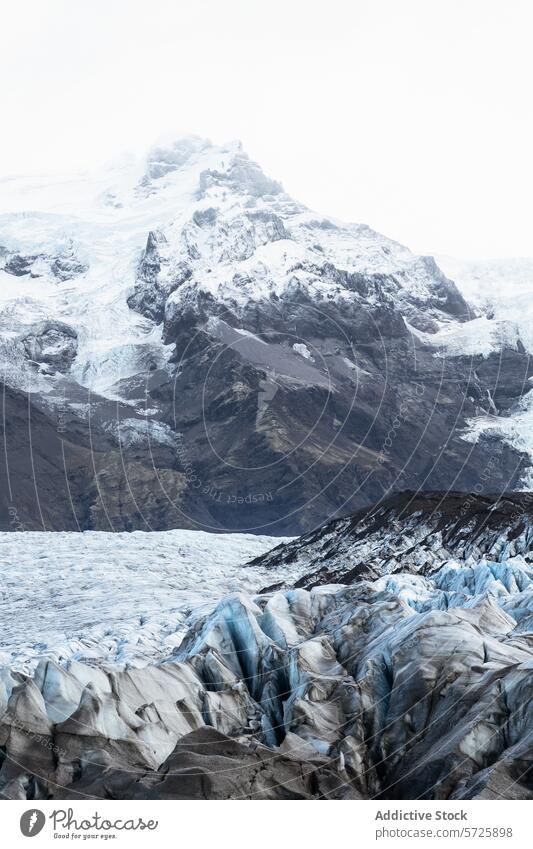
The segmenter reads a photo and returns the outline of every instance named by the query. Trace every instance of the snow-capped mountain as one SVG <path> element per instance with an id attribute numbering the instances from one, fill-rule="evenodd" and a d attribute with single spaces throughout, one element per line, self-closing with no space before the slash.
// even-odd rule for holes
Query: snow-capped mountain
<path id="1" fill-rule="evenodd" d="M 0 516 L 1 528 L 122 530 L 200 527 L 206 530 L 249 530 L 255 533 L 295 533 L 403 488 L 471 489 L 490 463 L 490 488 L 500 490 L 527 486 L 532 445 L 522 418 L 528 409 L 530 337 L 511 322 L 499 321 L 471 306 L 430 257 L 421 257 L 364 225 L 346 224 L 315 214 L 293 199 L 234 143 L 220 147 L 193 136 L 154 148 L 142 162 L 127 158 L 95 176 L 4 179 L 0 196 L 0 320 L 6 448 L 3 472 L 7 476 Z"/>
<path id="2" fill-rule="evenodd" d="M 0 795 L 10 799 L 143 798 L 230 798 L 531 799 L 533 663 L 532 495 L 514 495 L 501 499 L 437 494 L 396 496 L 367 512 L 329 524 L 303 539 L 288 542 L 236 571 L 247 545 L 256 554 L 269 541 L 227 537 L 217 550 L 215 536 L 181 531 L 157 534 L 166 563 L 157 568 L 157 551 L 147 534 L 120 535 L 90 534 L 84 561 L 93 561 L 98 584 L 118 580 L 131 569 L 132 591 L 122 598 L 122 611 L 146 613 L 134 630 L 128 621 L 110 622 L 106 633 L 98 622 L 83 619 L 96 589 L 87 569 L 87 597 L 79 599 L 79 622 L 62 610 L 68 593 L 50 602 L 50 618 L 29 623 L 34 634 L 41 630 L 42 645 L 34 644 L 28 675 L 20 671 L 25 647 L 0 668 Z M 18 585 L 21 559 L 29 535 L 15 534 L 2 579 Z M 82 544 L 52 533 L 45 557 L 50 561 L 73 557 Z M 208 599 L 208 587 L 195 586 L 186 573 L 188 565 L 223 596 Z M 57 642 L 58 619 L 76 632 Z M 99 559 L 112 563 L 113 577 L 103 577 Z M 258 591 L 258 581 L 280 582 L 285 586 Z M 186 617 L 179 604 L 185 595 L 192 607 Z M 84 564 L 78 564 L 73 579 L 79 583 Z M 237 580 L 236 591 L 226 596 L 227 584 Z M 9 629 L 25 626 L 12 620 Z"/>

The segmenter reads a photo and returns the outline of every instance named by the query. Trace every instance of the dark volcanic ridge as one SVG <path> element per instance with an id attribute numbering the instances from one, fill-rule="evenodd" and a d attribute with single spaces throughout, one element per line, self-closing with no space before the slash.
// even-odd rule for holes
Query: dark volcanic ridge
<path id="1" fill-rule="evenodd" d="M 478 495 L 461 492 L 418 492 L 408 491 L 389 496 L 369 508 L 364 508 L 352 515 L 333 520 L 317 529 L 252 560 L 250 564 L 272 567 L 286 566 L 292 575 L 296 570 L 305 572 L 295 583 L 296 587 L 310 588 L 329 583 L 348 585 L 364 579 L 374 580 L 385 573 L 410 572 L 426 576 L 441 565 L 444 559 L 497 559 L 517 553 L 528 553 L 532 542 L 533 492 Z"/>

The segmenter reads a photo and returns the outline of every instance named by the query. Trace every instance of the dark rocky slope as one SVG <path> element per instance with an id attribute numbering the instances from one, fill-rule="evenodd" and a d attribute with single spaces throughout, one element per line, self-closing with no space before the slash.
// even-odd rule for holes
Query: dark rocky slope
<path id="1" fill-rule="evenodd" d="M 289 543 L 283 544 L 250 562 L 267 567 L 286 566 L 289 574 L 301 573 L 295 586 L 309 588 L 329 583 L 351 584 L 359 580 L 379 578 L 383 573 L 408 572 L 427 576 L 440 567 L 444 559 L 477 560 L 484 558 L 499 560 L 518 554 L 528 554 L 533 542 L 531 519 L 533 511 L 533 493 L 525 492 L 480 495 L 460 492 L 422 492 L 408 491 L 383 499 L 371 508 L 362 509 L 354 515 L 335 520 Z"/>
<path id="2" fill-rule="evenodd" d="M 6 386 L 3 423 L 4 461 L 11 467 L 12 505 L 25 528 L 57 530 L 77 527 L 106 530 L 159 529 L 182 527 L 284 534 L 305 531 L 332 516 L 343 515 L 399 489 L 473 489 L 489 475 L 493 492 L 518 489 L 530 458 L 495 436 L 482 436 L 475 444 L 464 440 L 467 419 L 490 407 L 488 397 L 495 397 L 503 410 L 514 403 L 531 370 L 528 356 L 514 353 L 507 370 L 492 375 L 489 360 L 482 363 L 483 380 L 469 358 L 440 359 L 405 331 L 405 324 L 388 309 L 381 312 L 381 339 L 371 335 L 381 311 L 344 316 L 345 329 L 366 340 L 351 344 L 350 362 L 355 348 L 361 376 L 354 380 L 325 316 L 301 304 L 294 311 L 306 325 L 306 339 L 324 365 L 317 366 L 278 343 L 290 321 L 279 317 L 277 307 L 263 305 L 250 325 L 264 342 L 237 335 L 228 322 L 218 319 L 215 341 L 203 331 L 176 330 L 174 338 L 186 347 L 170 369 L 157 369 L 122 388 L 132 398 L 144 397 L 144 406 L 159 410 L 155 425 L 129 406 L 100 397 L 63 377 L 50 397 L 19 393 Z M 0 529 L 13 528 L 6 503 L 0 513 Z"/>
<path id="3" fill-rule="evenodd" d="M 180 507 L 186 476 L 179 470 L 174 447 L 156 442 L 148 452 L 145 442 L 126 444 L 127 432 L 125 428 L 118 432 L 108 429 L 108 420 L 132 413 L 105 399 L 91 398 L 92 412 L 90 419 L 80 416 L 67 404 L 44 405 L 40 398 L 4 387 L 0 394 L 3 449 L 0 456 L 0 530 L 16 531 L 31 530 L 154 530 L 160 527 L 193 527 L 194 523 Z M 188 499 L 187 509 L 205 520 L 209 519 L 198 497 Z M 83 405 L 88 403 L 88 392 L 72 384 L 70 397 Z"/>

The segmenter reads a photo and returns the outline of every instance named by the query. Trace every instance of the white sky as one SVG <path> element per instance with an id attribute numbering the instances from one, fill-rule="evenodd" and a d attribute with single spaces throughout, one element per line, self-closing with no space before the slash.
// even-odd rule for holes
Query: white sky
<path id="1" fill-rule="evenodd" d="M 481 258 L 533 254 L 531 202 L 533 195 L 532 35 L 533 5 L 529 0 L 249 0 L 21 0 L 10 4 L 3 0 L 1 20 L 3 35 L 0 56 L 0 175 L 91 167 L 123 150 L 144 151 L 160 134 L 201 134 L 219 143 L 240 137 L 247 151 L 294 196 L 325 214 L 366 223 L 420 252 Z"/>

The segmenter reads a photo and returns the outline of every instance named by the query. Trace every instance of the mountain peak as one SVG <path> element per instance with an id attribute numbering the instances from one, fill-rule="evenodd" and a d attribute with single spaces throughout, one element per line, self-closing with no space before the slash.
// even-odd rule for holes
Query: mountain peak
<path id="1" fill-rule="evenodd" d="M 176 138 L 172 137 L 162 138 L 150 148 L 146 157 L 145 171 L 140 181 L 140 186 L 152 186 L 160 179 L 172 173 L 187 169 L 200 170 L 197 194 L 200 200 L 213 188 L 220 188 L 256 197 L 280 194 L 283 190 L 279 182 L 265 175 L 260 166 L 250 158 L 243 148 L 242 141 L 235 140 L 222 145 L 215 145 L 209 139 L 195 135 L 190 135 Z"/>
<path id="2" fill-rule="evenodd" d="M 168 139 L 160 139 L 155 145 L 150 148 L 146 157 L 146 168 L 145 179 L 149 181 L 158 179 L 163 176 L 184 166 L 190 159 L 194 155 L 213 148 L 211 140 L 194 135 L 189 135 L 180 138 Z"/>

